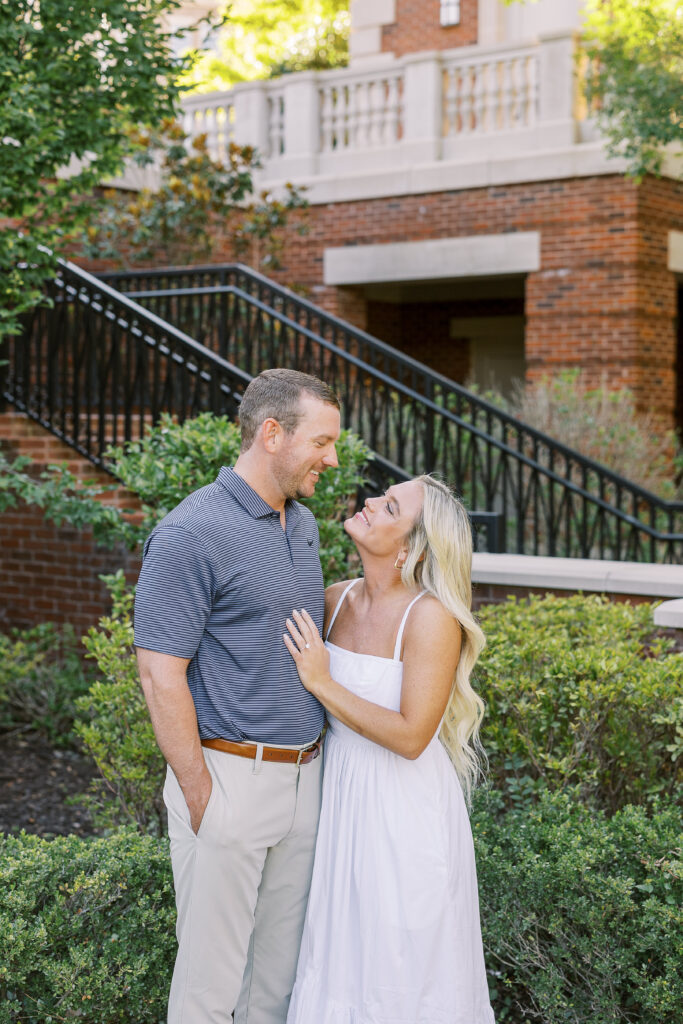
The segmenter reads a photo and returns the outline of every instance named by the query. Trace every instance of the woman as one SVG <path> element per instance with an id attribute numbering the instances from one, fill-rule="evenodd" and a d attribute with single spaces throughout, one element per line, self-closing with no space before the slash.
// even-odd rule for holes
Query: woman
<path id="1" fill-rule="evenodd" d="M 286 1024 L 492 1024 L 480 932 L 474 851 L 465 800 L 477 775 L 477 733 L 483 708 L 468 679 L 485 639 L 471 613 L 471 533 L 465 509 L 444 484 L 427 475 L 391 487 L 383 498 L 368 499 L 363 509 L 344 524 L 362 556 L 364 578 L 335 584 L 326 590 L 325 645 L 306 610 L 294 611 L 284 638 L 304 686 L 322 702 L 328 713 L 323 799 L 312 884 L 297 975 Z"/>

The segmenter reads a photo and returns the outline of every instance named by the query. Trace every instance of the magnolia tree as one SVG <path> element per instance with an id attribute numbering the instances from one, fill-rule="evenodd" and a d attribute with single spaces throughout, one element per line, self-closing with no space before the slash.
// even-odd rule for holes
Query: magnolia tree
<path id="1" fill-rule="evenodd" d="M 41 299 L 43 281 L 53 273 L 55 258 L 66 235 L 80 219 L 85 199 L 102 180 L 116 174 L 139 145 L 130 127 L 150 125 L 175 114 L 179 96 L 179 78 L 188 63 L 174 52 L 174 33 L 164 27 L 164 18 L 180 6 L 180 0 L 88 0 L 87 4 L 66 0 L 0 0 L 0 233 L 0 335 L 18 330 L 18 316 Z"/>

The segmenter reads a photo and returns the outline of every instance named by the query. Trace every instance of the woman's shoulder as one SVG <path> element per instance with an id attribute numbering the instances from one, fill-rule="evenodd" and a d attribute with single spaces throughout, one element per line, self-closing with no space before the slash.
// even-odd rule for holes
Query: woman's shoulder
<path id="1" fill-rule="evenodd" d="M 352 578 L 337 581 L 329 585 L 325 591 L 325 608 L 326 612 L 333 611 L 336 604 L 341 597 L 344 591 L 349 584 L 356 581 Z"/>
<path id="2" fill-rule="evenodd" d="M 430 634 L 448 632 L 459 634 L 460 626 L 457 620 L 434 595 L 428 592 L 423 592 L 419 600 L 415 601 L 410 611 L 406 625 L 406 633 Z"/>
<path id="3" fill-rule="evenodd" d="M 453 659 L 453 666 L 457 664 L 462 642 L 461 627 L 457 620 L 434 595 L 426 593 L 410 609 L 404 632 L 403 643 L 404 660 L 414 662 L 422 668 L 435 664 L 445 664 Z"/>
<path id="4" fill-rule="evenodd" d="M 356 582 L 351 578 L 340 580 L 335 582 L 326 587 L 325 592 L 325 599 L 326 605 L 338 599 L 350 583 Z"/>

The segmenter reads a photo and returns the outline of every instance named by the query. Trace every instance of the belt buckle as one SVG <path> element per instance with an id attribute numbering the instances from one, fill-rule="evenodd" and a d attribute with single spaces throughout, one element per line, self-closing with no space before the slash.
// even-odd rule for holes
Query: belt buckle
<path id="1" fill-rule="evenodd" d="M 297 766 L 300 766 L 302 762 L 302 758 L 304 754 L 312 753 L 317 747 L 319 751 L 320 741 L 318 738 L 315 742 L 300 750 L 299 750 L 296 763 Z"/>

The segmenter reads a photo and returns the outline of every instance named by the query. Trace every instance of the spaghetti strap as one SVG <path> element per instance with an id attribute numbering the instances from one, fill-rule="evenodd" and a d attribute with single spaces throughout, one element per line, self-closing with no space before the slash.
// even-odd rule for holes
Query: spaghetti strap
<path id="1" fill-rule="evenodd" d="M 359 580 L 355 579 L 350 581 L 344 590 L 335 608 L 324 638 L 326 640 L 328 639 L 333 626 L 339 611 L 349 591 Z"/>
<path id="2" fill-rule="evenodd" d="M 404 629 L 406 624 L 409 613 L 413 606 L 427 591 L 423 590 L 410 602 L 405 611 L 400 624 L 398 631 L 395 645 L 393 658 L 395 661 L 400 659 L 401 647 Z"/>

